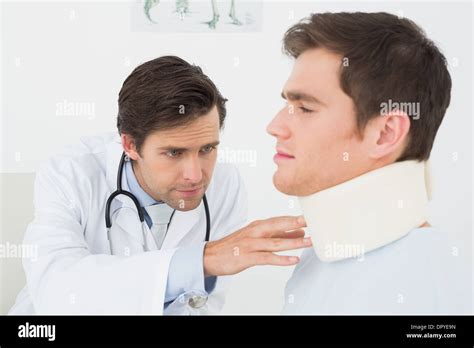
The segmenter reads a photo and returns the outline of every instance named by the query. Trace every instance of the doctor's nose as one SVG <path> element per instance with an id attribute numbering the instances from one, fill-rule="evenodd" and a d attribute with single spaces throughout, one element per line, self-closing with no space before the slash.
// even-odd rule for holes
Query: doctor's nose
<path id="1" fill-rule="evenodd" d="M 291 134 L 290 130 L 287 124 L 288 120 L 288 117 L 284 117 L 288 115 L 288 111 L 286 107 L 284 109 L 280 110 L 269 124 L 266 129 L 267 133 L 279 139 L 288 139 Z"/>
<path id="2" fill-rule="evenodd" d="M 194 183 L 198 183 L 201 182 L 202 178 L 202 167 L 200 163 L 200 161 L 198 157 L 194 158 L 194 156 L 191 158 L 187 159 L 185 163 L 184 162 L 183 178 L 188 182 Z"/>

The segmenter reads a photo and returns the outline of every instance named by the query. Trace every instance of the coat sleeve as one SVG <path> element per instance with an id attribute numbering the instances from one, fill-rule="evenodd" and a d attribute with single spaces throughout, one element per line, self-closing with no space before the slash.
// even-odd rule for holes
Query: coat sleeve
<path id="1" fill-rule="evenodd" d="M 31 245 L 37 252 L 36 258 L 24 258 L 23 264 L 26 275 L 27 286 L 36 314 L 162 314 L 168 266 L 175 249 L 142 253 L 127 257 L 91 253 L 83 235 L 84 231 L 81 211 L 85 204 L 78 204 L 76 190 L 87 190 L 87 187 L 75 187 L 67 181 L 74 182 L 72 178 L 66 179 L 66 175 L 51 166 L 46 166 L 37 172 L 35 183 L 35 218 L 29 225 L 25 234 L 24 244 Z M 80 186 L 80 182 L 76 182 L 76 186 Z"/>
<path id="2" fill-rule="evenodd" d="M 213 191 L 209 192 L 209 198 L 213 197 L 212 198 L 212 207 L 209 199 L 209 208 L 213 213 L 211 224 L 211 240 L 221 239 L 243 227 L 247 222 L 248 209 L 247 192 L 243 181 L 237 168 L 232 165 L 226 165 L 227 169 L 220 174 L 221 178 L 214 178 L 215 182 L 219 184 L 214 186 Z M 179 296 L 165 309 L 164 314 L 185 314 L 192 315 L 219 314 L 225 303 L 225 296 L 231 284 L 231 280 L 232 276 L 221 276 L 217 278 L 215 287 L 210 293 L 184 292 Z M 198 309 L 191 308 L 188 304 L 189 299 L 196 295 L 208 295 L 207 303 L 202 307 Z"/>

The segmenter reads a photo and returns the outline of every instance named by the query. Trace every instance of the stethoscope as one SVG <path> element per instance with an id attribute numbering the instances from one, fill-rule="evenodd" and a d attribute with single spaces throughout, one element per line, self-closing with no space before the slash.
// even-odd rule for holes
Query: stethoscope
<path id="1" fill-rule="evenodd" d="M 117 176 L 117 188 L 108 198 L 106 203 L 105 212 L 105 219 L 107 231 L 109 232 L 112 224 L 110 213 L 111 206 L 112 202 L 116 197 L 120 195 L 124 195 L 130 198 L 133 202 L 138 213 L 139 218 L 141 223 L 145 222 L 144 221 L 144 214 L 142 209 L 137 198 L 130 192 L 122 189 L 122 176 L 124 169 L 125 162 L 129 160 L 129 159 L 125 152 L 123 152 L 119 165 Z M 210 214 L 207 199 L 204 193 L 203 200 L 205 210 L 206 220 L 206 230 L 205 241 L 208 242 L 210 235 Z M 171 217 L 173 217 L 174 211 Z"/>

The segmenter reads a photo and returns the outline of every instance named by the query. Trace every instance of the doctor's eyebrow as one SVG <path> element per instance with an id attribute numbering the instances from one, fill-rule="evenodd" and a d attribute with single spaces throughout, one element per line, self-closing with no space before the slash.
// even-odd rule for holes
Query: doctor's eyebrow
<path id="1" fill-rule="evenodd" d="M 189 150 L 192 148 L 183 148 L 170 145 L 165 146 L 156 148 L 159 150 L 166 151 L 175 151 L 184 152 Z M 220 144 L 220 141 L 216 141 L 200 146 L 199 149 L 201 149 L 208 146 L 216 147 L 217 146 Z"/>
<path id="2" fill-rule="evenodd" d="M 290 91 L 286 92 L 286 93 L 282 91 L 281 93 L 281 97 L 286 100 L 304 101 L 309 102 L 320 104 L 324 106 L 326 106 L 326 104 L 317 98 L 307 93 L 296 91 Z"/>

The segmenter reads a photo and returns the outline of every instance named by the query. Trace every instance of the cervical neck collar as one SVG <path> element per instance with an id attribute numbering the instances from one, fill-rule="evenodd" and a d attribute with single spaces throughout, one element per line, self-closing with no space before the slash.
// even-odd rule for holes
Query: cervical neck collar
<path id="1" fill-rule="evenodd" d="M 329 262 L 362 255 L 367 252 L 383 246 L 404 236 L 412 230 L 425 222 L 427 218 L 427 205 L 431 197 L 430 180 L 427 162 L 405 161 L 391 164 L 367 173 L 343 183 L 308 196 L 298 197 L 304 215 L 316 254 L 322 261 Z"/>

